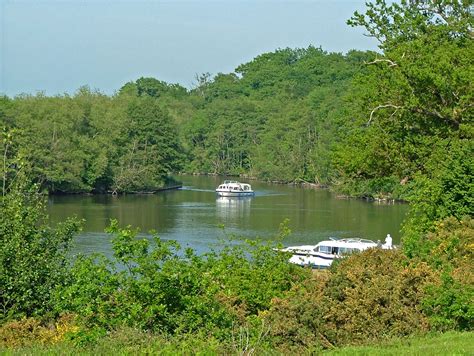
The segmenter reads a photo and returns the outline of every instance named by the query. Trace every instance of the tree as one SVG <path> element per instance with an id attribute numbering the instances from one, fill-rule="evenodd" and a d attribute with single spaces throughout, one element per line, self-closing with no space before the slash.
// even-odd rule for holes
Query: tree
<path id="1" fill-rule="evenodd" d="M 143 191 L 154 190 L 163 186 L 169 173 L 175 171 L 180 167 L 182 155 L 177 136 L 176 130 L 169 116 L 161 109 L 156 101 L 152 97 L 134 98 L 129 102 L 126 109 L 127 123 L 123 128 L 119 140 L 118 159 L 113 168 L 114 174 L 113 190 L 118 192 Z"/>
<path id="2" fill-rule="evenodd" d="M 412 210 L 410 220 L 406 227 L 405 244 L 413 247 L 418 244 L 424 233 L 433 227 L 433 222 L 451 215 L 459 218 L 464 214 L 472 214 L 473 188 L 472 181 L 472 145 L 474 108 L 472 84 L 474 80 L 473 8 L 470 1 L 404 1 L 388 4 L 384 1 L 378 0 L 369 4 L 365 14 L 356 13 L 348 24 L 365 27 L 369 34 L 379 40 L 382 54 L 376 54 L 367 62 L 368 70 L 367 74 L 358 78 L 354 91 L 356 120 L 347 122 L 346 129 L 352 131 L 339 152 L 339 163 L 346 180 L 360 181 L 369 180 L 383 182 L 390 181 L 389 190 L 405 189 L 405 197 L 411 202 Z"/>

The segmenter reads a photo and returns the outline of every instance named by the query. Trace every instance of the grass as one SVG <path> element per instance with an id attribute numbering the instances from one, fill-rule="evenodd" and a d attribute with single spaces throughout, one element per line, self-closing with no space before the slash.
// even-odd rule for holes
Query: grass
<path id="1" fill-rule="evenodd" d="M 394 340 L 378 346 L 347 347 L 323 353 L 326 355 L 337 355 L 341 356 L 346 355 L 368 355 L 366 356 L 375 355 L 426 355 L 474 355 L 474 332 L 450 332 L 442 334 L 433 334 L 420 337 L 414 337 Z"/>
<path id="2" fill-rule="evenodd" d="M 178 340 L 174 339 L 168 339 L 131 331 L 125 331 L 101 339 L 95 344 L 82 347 L 78 347 L 65 343 L 47 346 L 33 346 L 14 349 L 7 349 L 0 347 L 0 354 L 6 355 L 111 355 L 151 354 L 156 355 L 216 355 L 223 353 L 216 341 L 192 336 Z M 393 340 L 377 346 L 360 346 L 348 347 L 322 352 L 323 355 L 405 355 L 474 355 L 474 332 L 449 332 L 442 334 L 433 334 L 421 337 L 415 337 Z M 266 350 L 254 350 L 256 354 L 268 354 L 273 355 L 279 353 Z M 225 354 L 248 354 L 236 349 L 232 352 L 226 351 Z"/>

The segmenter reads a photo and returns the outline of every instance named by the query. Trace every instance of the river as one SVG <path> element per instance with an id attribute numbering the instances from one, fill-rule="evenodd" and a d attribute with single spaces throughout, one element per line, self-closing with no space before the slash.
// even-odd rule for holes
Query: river
<path id="1" fill-rule="evenodd" d="M 56 223 L 74 215 L 85 220 L 83 232 L 75 239 L 75 251 L 84 253 L 99 252 L 111 255 L 110 236 L 104 233 L 104 229 L 112 218 L 118 219 L 121 225 L 131 225 L 139 228 L 145 233 L 150 230 L 155 230 L 162 239 L 176 240 L 184 247 L 190 247 L 201 253 L 221 244 L 223 238 L 227 240 L 231 235 L 237 241 L 243 237 L 269 239 L 277 235 L 279 226 L 285 219 L 289 219 L 289 227 L 293 233 L 283 241 L 285 245 L 312 244 L 329 237 L 358 237 L 376 240 L 383 240 L 388 232 L 392 235 L 395 243 L 400 241 L 400 226 L 409 207 L 405 204 L 381 204 L 352 199 L 339 199 L 327 190 L 319 190 L 261 182 L 249 181 L 256 193 L 252 198 L 217 198 L 214 189 L 223 181 L 222 177 L 190 176 L 180 176 L 184 188 L 177 190 L 165 191 L 151 195 L 93 195 L 89 196 L 77 195 L 51 196 L 48 202 L 48 212 L 51 222 Z"/>

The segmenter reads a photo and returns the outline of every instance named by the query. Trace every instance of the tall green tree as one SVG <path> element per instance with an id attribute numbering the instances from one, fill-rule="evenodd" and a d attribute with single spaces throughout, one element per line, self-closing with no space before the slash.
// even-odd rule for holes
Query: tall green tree
<path id="1" fill-rule="evenodd" d="M 388 192 L 405 190 L 405 197 L 411 201 L 413 207 L 410 220 L 406 226 L 405 244 L 410 251 L 415 249 L 424 232 L 432 227 L 434 221 L 453 215 L 459 218 L 464 214 L 473 215 L 472 152 L 473 124 L 474 41 L 473 34 L 473 7 L 470 1 L 402 1 L 388 4 L 384 1 L 378 0 L 369 4 L 365 14 L 356 13 L 349 22 L 352 26 L 364 26 L 369 34 L 379 40 L 382 53 L 376 54 L 366 63 L 368 68 L 367 74 L 359 77 L 353 91 L 355 120 L 347 122 L 346 129 L 351 132 L 338 154 L 338 163 L 346 181 L 358 182 L 373 181 L 372 190 L 384 189 Z"/>
<path id="2" fill-rule="evenodd" d="M 182 158 L 176 130 L 169 116 L 160 107 L 156 100 L 150 97 L 135 98 L 127 103 L 126 114 L 126 122 L 118 142 L 118 158 L 113 168 L 113 189 L 118 192 L 154 190 L 163 186 L 169 173 L 179 170 Z"/>

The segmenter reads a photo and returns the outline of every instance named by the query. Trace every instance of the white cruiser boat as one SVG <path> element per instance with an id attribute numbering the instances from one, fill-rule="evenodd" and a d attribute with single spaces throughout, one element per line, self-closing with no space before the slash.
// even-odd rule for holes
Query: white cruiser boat
<path id="1" fill-rule="evenodd" d="M 331 238 L 328 240 L 322 241 L 315 245 L 307 245 L 287 247 L 279 251 L 286 252 L 291 252 L 292 256 L 288 262 L 303 266 L 310 266 L 314 268 L 328 268 L 335 259 L 342 258 L 354 252 L 360 252 L 370 248 L 380 247 L 386 249 L 392 249 L 392 238 L 388 234 L 384 244 L 378 243 L 371 240 L 357 238 L 341 239 Z"/>
<path id="2" fill-rule="evenodd" d="M 234 197 L 253 196 L 254 192 L 252 189 L 250 184 L 237 182 L 237 181 L 226 180 L 223 184 L 219 185 L 216 190 L 217 196 L 228 197 Z"/>

